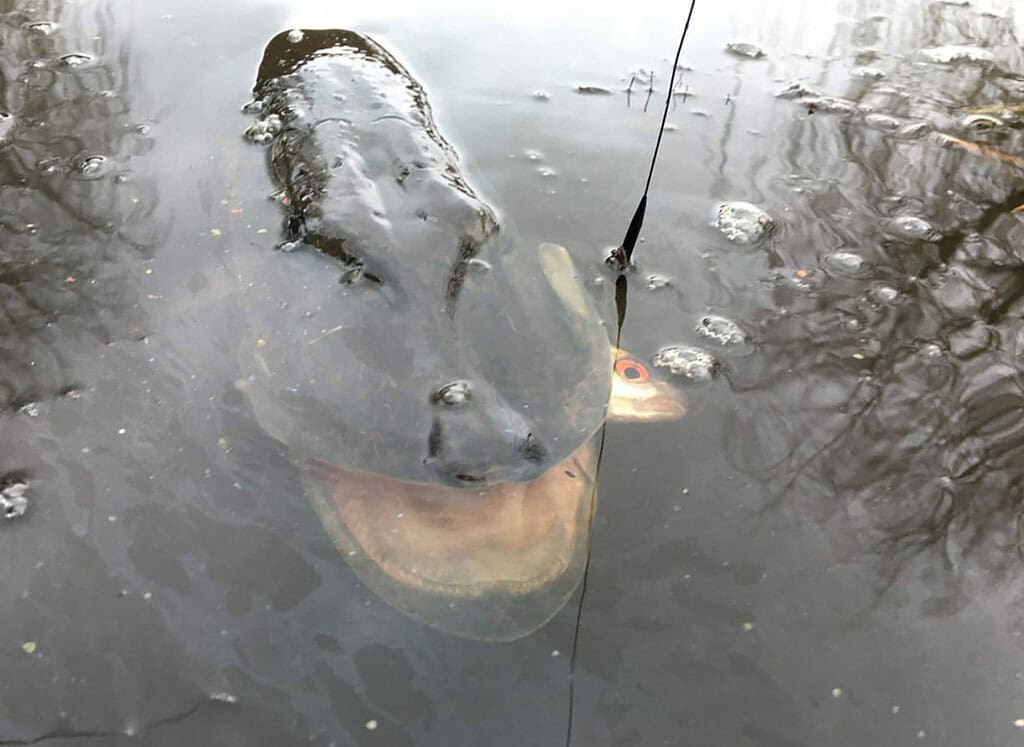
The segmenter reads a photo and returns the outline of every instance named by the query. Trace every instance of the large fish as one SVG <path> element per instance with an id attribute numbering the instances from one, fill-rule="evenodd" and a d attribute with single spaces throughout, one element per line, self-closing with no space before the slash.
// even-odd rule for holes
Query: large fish
<path id="1" fill-rule="evenodd" d="M 553 244 L 530 246 L 517 242 L 460 172 L 455 152 L 438 131 L 422 88 L 393 56 L 372 40 L 351 31 L 292 31 L 273 37 L 265 51 L 254 90 L 260 113 L 249 135 L 269 142 L 269 164 L 286 208 L 286 249 L 261 279 L 262 302 L 248 312 L 253 333 L 243 352 L 244 388 L 261 427 L 287 446 L 326 528 L 364 581 L 392 605 L 437 627 L 474 638 L 505 639 L 523 635 L 551 618 L 579 582 L 594 497 L 595 439 L 613 397 L 619 411 L 635 421 L 680 416 L 685 407 L 671 388 L 652 379 L 642 364 L 614 349 L 565 249 Z M 318 318 L 315 330 L 304 320 L 312 313 Z"/>

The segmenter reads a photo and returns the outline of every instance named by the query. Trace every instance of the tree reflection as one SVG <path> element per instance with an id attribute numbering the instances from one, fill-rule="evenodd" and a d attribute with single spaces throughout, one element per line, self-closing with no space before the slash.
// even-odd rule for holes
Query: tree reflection
<path id="1" fill-rule="evenodd" d="M 57 395 L 74 385 L 73 359 L 80 346 L 118 339 L 134 333 L 140 318 L 130 259 L 145 254 L 154 243 L 156 194 L 151 182 L 135 173 L 135 159 L 151 148 L 146 126 L 132 118 L 130 88 L 131 57 L 121 35 L 117 34 L 109 8 L 89 11 L 57 1 L 29 4 L 0 0 L 0 108 L 6 115 L 0 129 L 0 413 Z"/>
<path id="2" fill-rule="evenodd" d="M 1024 143 L 1019 104 L 1024 98 L 1024 55 L 1010 19 L 947 3 L 930 3 L 884 14 L 851 13 L 859 18 L 839 31 L 832 48 L 851 51 L 846 91 L 821 90 L 803 81 L 784 92 L 793 102 L 783 148 L 791 195 L 786 233 L 774 247 L 785 267 L 766 284 L 772 309 L 749 310 L 761 319 L 762 365 L 755 373 L 735 374 L 734 389 L 751 393 L 727 430 L 728 453 L 740 468 L 770 483 L 779 501 L 794 501 L 824 522 L 841 516 L 881 546 L 895 573 L 907 558 L 925 550 L 938 552 L 954 573 L 967 562 L 999 577 L 1018 567 L 1024 533 L 1024 379 L 1021 368 L 1024 222 L 1014 209 L 1024 202 Z"/>

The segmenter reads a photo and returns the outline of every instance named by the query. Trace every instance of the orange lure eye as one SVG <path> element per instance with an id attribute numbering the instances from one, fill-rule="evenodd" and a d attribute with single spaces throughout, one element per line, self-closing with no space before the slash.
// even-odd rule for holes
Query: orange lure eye
<path id="1" fill-rule="evenodd" d="M 636 383 L 643 383 L 649 380 L 650 376 L 649 370 L 643 363 L 631 358 L 620 358 L 615 361 L 613 368 L 616 374 L 620 377 L 628 381 Z"/>

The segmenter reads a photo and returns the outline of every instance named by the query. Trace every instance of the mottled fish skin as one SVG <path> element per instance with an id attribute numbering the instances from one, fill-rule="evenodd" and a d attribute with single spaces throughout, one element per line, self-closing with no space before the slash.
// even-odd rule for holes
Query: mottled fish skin
<path id="1" fill-rule="evenodd" d="M 272 174 L 288 198 L 286 231 L 307 250 L 268 256 L 257 287 L 264 296 L 253 314 L 254 339 L 243 355 L 249 378 L 246 388 L 260 424 L 295 455 L 408 480 L 464 487 L 534 479 L 578 449 L 603 423 L 610 391 L 607 336 L 591 303 L 565 305 L 565 277 L 556 284 L 544 272 L 537 247 L 518 244 L 487 203 L 477 196 L 460 170 L 455 152 L 438 131 L 424 91 L 394 57 L 373 41 L 354 32 L 334 30 L 279 34 L 267 45 L 254 93 L 264 102 L 263 116 L 279 116 L 283 125 L 269 149 Z M 570 265 L 570 282 L 580 283 Z"/>

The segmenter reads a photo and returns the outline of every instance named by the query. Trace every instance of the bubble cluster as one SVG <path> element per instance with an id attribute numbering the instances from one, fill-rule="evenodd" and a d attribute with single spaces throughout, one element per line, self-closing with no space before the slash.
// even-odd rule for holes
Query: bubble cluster
<path id="1" fill-rule="evenodd" d="M 653 358 L 653 363 L 656 367 L 668 370 L 672 375 L 681 377 L 699 383 L 710 381 L 713 377 L 717 366 L 714 356 L 699 348 L 683 345 L 663 347 Z"/>
<path id="2" fill-rule="evenodd" d="M 773 218 L 764 210 L 748 202 L 737 201 L 722 203 L 718 206 L 715 225 L 730 241 L 741 244 L 751 244 L 759 241 L 773 230 L 775 224 Z"/>
<path id="3" fill-rule="evenodd" d="M 15 479 L 9 479 L 5 482 L 0 482 L 4 486 L 0 491 L 0 510 L 6 520 L 22 517 L 26 513 L 28 505 L 26 494 L 28 485 L 26 481 Z"/>
<path id="4" fill-rule="evenodd" d="M 264 118 L 258 119 L 243 132 L 243 137 L 252 142 L 259 144 L 265 144 L 270 142 L 276 134 L 280 132 L 282 125 L 281 118 L 276 114 L 271 114 Z"/>
<path id="5" fill-rule="evenodd" d="M 743 344 L 746 340 L 746 336 L 738 324 L 725 317 L 714 315 L 707 315 L 702 317 L 696 329 L 699 334 L 716 342 L 723 346 Z"/>

